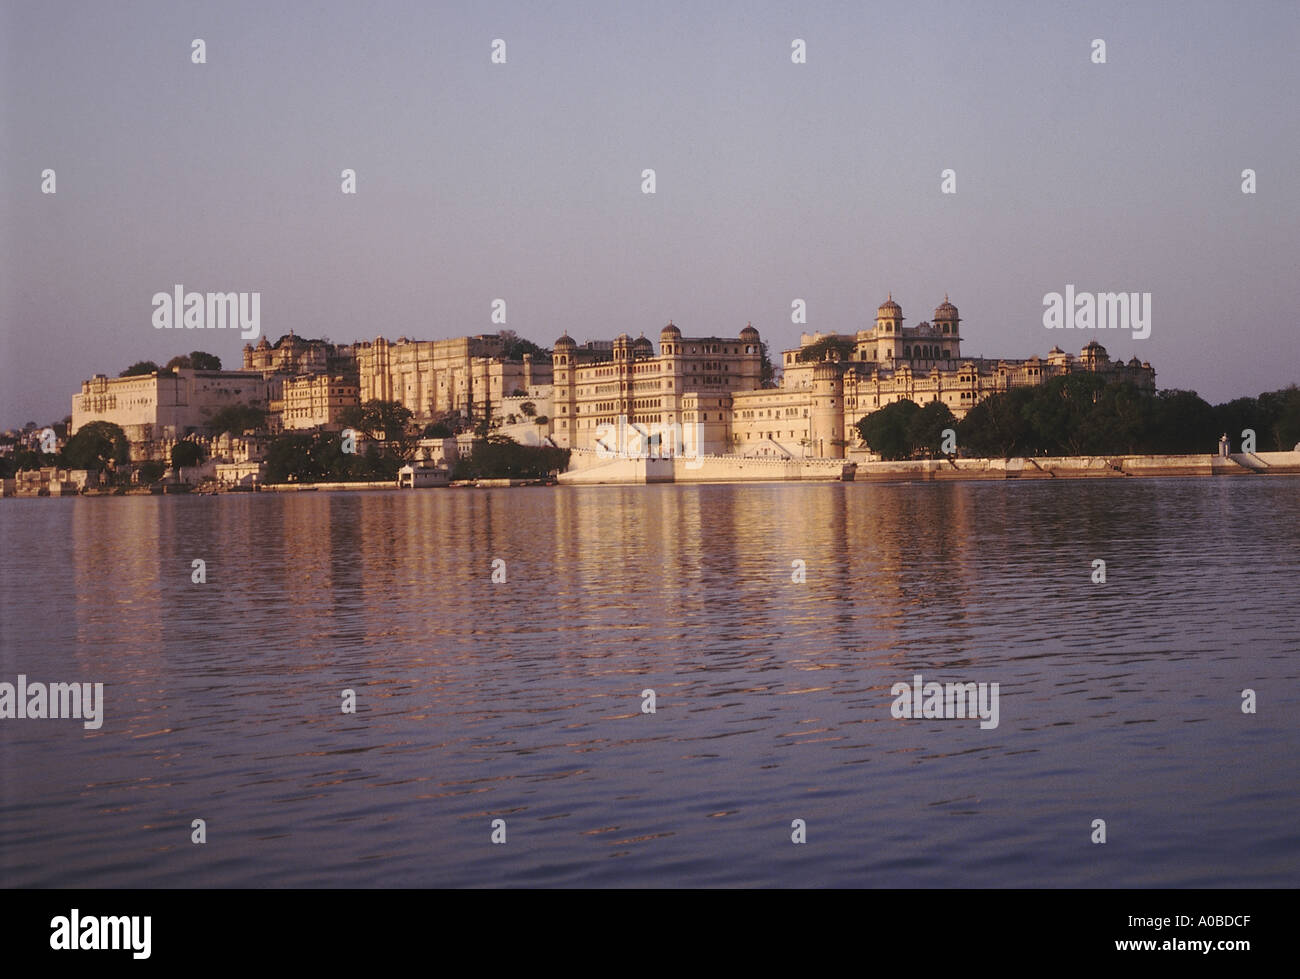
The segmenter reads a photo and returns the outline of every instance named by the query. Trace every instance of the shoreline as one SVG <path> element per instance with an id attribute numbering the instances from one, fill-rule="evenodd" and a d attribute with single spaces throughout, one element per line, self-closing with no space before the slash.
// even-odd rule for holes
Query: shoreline
<path id="1" fill-rule="evenodd" d="M 1241 454 L 1153 455 L 931 459 L 899 461 L 863 461 L 831 459 L 791 459 L 709 456 L 692 459 L 583 458 L 556 479 L 520 478 L 461 480 L 417 489 L 512 488 L 546 486 L 684 484 L 724 484 L 790 482 L 855 482 L 882 483 L 950 481 L 1155 478 L 1160 477 L 1235 477 L 1300 475 L 1300 451 Z M 412 490 L 390 481 L 266 484 L 254 487 L 183 486 L 112 488 L 43 487 L 37 492 L 17 492 L 13 480 L 5 480 L 3 498 L 36 498 L 142 496 L 221 496 L 231 494 Z"/>

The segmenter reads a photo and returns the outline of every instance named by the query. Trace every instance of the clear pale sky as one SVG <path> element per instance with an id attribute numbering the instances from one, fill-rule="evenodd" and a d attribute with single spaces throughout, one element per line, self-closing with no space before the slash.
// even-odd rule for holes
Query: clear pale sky
<path id="1" fill-rule="evenodd" d="M 238 367 L 243 342 L 236 331 L 155 331 L 150 297 L 179 283 L 194 291 L 260 291 L 263 335 L 429 339 L 493 331 L 491 300 L 506 299 L 509 329 L 548 346 L 565 330 L 579 340 L 657 332 L 670 318 L 687 334 L 735 334 L 751 320 L 775 350 L 795 345 L 800 330 L 858 330 L 891 290 L 911 326 L 929 317 L 946 292 L 961 310 L 965 353 L 1021 358 L 1097 338 L 1115 355 L 1151 361 L 1160 387 L 1193 388 L 1213 402 L 1300 382 L 1296 286 L 1300 236 L 1300 6 L 1293 2 L 879 3 L 327 3 L 5 3 L 0 22 L 0 428 L 63 418 L 82 378 L 202 348 Z M 1152 336 L 1048 331 L 1042 324 L 1044 294 L 1076 289 L 1152 293 Z M 357 170 L 358 195 L 340 193 L 341 169 Z M 807 300 L 808 325 L 790 323 L 793 299 Z M 956 170 L 957 194 L 940 194 L 942 169 Z M 206 40 L 207 64 L 191 64 L 191 39 Z M 656 169 L 657 194 L 641 194 L 642 169 Z M 490 63 L 492 39 L 506 40 L 507 64 Z M 39 192 L 43 169 L 57 171 L 57 194 Z M 807 64 L 791 63 L 792 39 L 807 41 Z M 1258 193 L 1240 192 L 1244 168 L 1257 171 Z M 1105 39 L 1107 64 L 1091 63 L 1092 39 Z"/>

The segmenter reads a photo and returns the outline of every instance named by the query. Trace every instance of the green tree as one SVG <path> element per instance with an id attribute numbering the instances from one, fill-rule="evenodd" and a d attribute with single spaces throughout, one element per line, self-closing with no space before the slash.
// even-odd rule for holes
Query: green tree
<path id="1" fill-rule="evenodd" d="M 526 446 L 505 435 L 492 435 L 475 445 L 470 457 L 459 459 L 452 472 L 455 479 L 496 478 L 542 478 L 567 469 L 570 454 L 569 450 L 546 446 Z"/>
<path id="2" fill-rule="evenodd" d="M 312 481 L 322 477 L 323 471 L 319 457 L 320 453 L 319 438 L 313 433 L 290 432 L 273 439 L 267 447 L 265 458 L 268 483 L 279 483 L 298 481 Z"/>
<path id="3" fill-rule="evenodd" d="M 798 360 L 802 362 L 813 362 L 827 360 L 835 360 L 846 361 L 850 359 L 854 346 L 853 341 L 846 338 L 835 336 L 826 336 L 802 348 L 797 356 Z"/>
<path id="4" fill-rule="evenodd" d="M 135 468 L 139 483 L 146 485 L 151 485 L 159 481 L 163 476 L 166 470 L 166 464 L 158 460 L 148 460 L 138 464 Z"/>
<path id="5" fill-rule="evenodd" d="M 1036 448 L 1033 432 L 1025 416 L 1027 406 L 1035 396 L 1034 388 L 1022 387 L 989 396 L 975 404 L 957 426 L 958 441 L 964 452 L 975 456 L 1011 458 L 1016 455 L 1030 455 Z"/>
<path id="6" fill-rule="evenodd" d="M 156 373 L 160 368 L 154 361 L 137 361 L 121 372 L 118 377 L 142 376 Z"/>
<path id="7" fill-rule="evenodd" d="M 201 351 L 194 351 L 187 355 L 179 355 L 170 359 L 165 366 L 167 369 L 180 368 L 202 370 L 221 370 L 221 361 L 218 356 Z"/>
<path id="8" fill-rule="evenodd" d="M 438 438 L 450 438 L 454 436 L 447 422 L 439 421 L 428 424 L 425 428 L 422 437 L 431 439 Z"/>
<path id="9" fill-rule="evenodd" d="M 193 351 L 189 356 L 192 368 L 197 370 L 212 371 L 217 371 L 221 370 L 221 361 L 218 356 L 202 351 Z"/>
<path id="10" fill-rule="evenodd" d="M 1213 452 L 1221 431 L 1214 409 L 1193 391 L 1170 389 L 1157 393 L 1150 404 L 1152 408 L 1143 447 L 1147 452 L 1172 454 L 1195 454 Z"/>
<path id="11" fill-rule="evenodd" d="M 115 469 L 129 460 L 129 443 L 123 429 L 115 424 L 103 421 L 94 421 L 83 426 L 68 440 L 63 451 L 63 457 L 70 468 L 100 471 L 107 469 Z"/>
<path id="12" fill-rule="evenodd" d="M 1262 393 L 1258 399 L 1263 420 L 1256 427 L 1261 440 L 1265 431 L 1271 435 L 1270 448 L 1281 451 L 1290 451 L 1300 440 L 1300 389 L 1294 384 L 1276 391 Z"/>
<path id="13" fill-rule="evenodd" d="M 248 430 L 258 430 L 264 427 L 266 419 L 266 409 L 244 403 L 240 403 L 226 406 L 213 413 L 208 422 L 208 426 L 213 434 L 229 433 L 235 435 L 241 435 Z"/>
<path id="14" fill-rule="evenodd" d="M 173 445 L 170 458 L 172 467 L 177 470 L 193 467 L 201 464 L 205 456 L 204 450 L 198 443 L 187 440 L 180 440 Z"/>
<path id="15" fill-rule="evenodd" d="M 34 471 L 53 464 L 51 457 L 31 449 L 24 448 L 15 450 L 12 456 L 12 468 L 14 472 L 25 471 Z M 65 448 L 65 460 L 66 458 L 66 446 Z"/>
<path id="16" fill-rule="evenodd" d="M 911 425 L 922 409 L 910 400 L 904 399 L 885 406 L 859 420 L 857 427 L 863 441 L 884 459 L 893 460 L 911 458 L 912 452 Z"/>
<path id="17" fill-rule="evenodd" d="M 1083 371 L 1054 377 L 1035 389 L 1035 395 L 1026 407 L 1026 418 L 1038 442 L 1054 454 L 1067 455 L 1087 455 L 1093 432 L 1085 425 L 1085 420 L 1092 414 L 1106 382 L 1102 376 L 1092 372 Z"/>
<path id="18" fill-rule="evenodd" d="M 396 401 L 371 400 L 344 414 L 345 423 L 363 433 L 370 439 L 399 442 L 406 436 L 409 424 L 413 416 L 410 409 Z"/>
<path id="19" fill-rule="evenodd" d="M 535 416 L 537 412 L 537 409 L 535 403 L 531 401 L 525 401 L 520 406 L 521 413 L 526 417 L 531 418 Z"/>
<path id="20" fill-rule="evenodd" d="M 512 330 L 500 330 L 498 336 L 503 340 L 503 350 L 501 355 L 504 360 L 520 361 L 525 353 L 530 354 L 535 362 L 550 362 L 552 358 L 552 351 L 520 337 Z"/>
<path id="21" fill-rule="evenodd" d="M 950 409 L 941 401 L 931 401 L 915 412 L 907 427 L 906 436 L 910 454 L 914 456 L 918 454 L 934 457 L 942 455 L 943 431 L 949 429 L 957 430 L 957 422 Z"/>
<path id="22" fill-rule="evenodd" d="M 765 389 L 769 389 L 777 387 L 774 365 L 770 359 L 767 341 L 760 341 L 761 365 L 760 386 Z"/>

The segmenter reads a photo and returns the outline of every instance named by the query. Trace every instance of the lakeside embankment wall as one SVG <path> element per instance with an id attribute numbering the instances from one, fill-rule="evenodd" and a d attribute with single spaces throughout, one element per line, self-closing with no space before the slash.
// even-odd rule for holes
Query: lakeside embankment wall
<path id="1" fill-rule="evenodd" d="M 1300 451 L 1267 453 L 1235 454 L 1224 457 L 1211 454 L 1177 455 L 1139 455 L 986 459 L 925 460 L 861 462 L 827 459 L 779 459 L 705 456 L 694 459 L 601 458 L 595 453 L 573 452 L 571 469 L 558 477 L 563 485 L 833 480 L 866 482 L 999 479 L 1116 478 L 1167 476 L 1234 476 L 1300 474 Z"/>
<path id="2" fill-rule="evenodd" d="M 903 482 L 957 480 L 1121 478 L 1142 477 L 1300 475 L 1300 451 L 1233 454 L 1225 457 L 1209 454 L 1156 456 L 1145 455 L 855 462 L 831 459 L 790 459 L 707 456 L 691 459 L 599 458 L 596 453 L 574 452 L 572 469 L 558 476 L 560 485 L 814 481 Z M 389 490 L 397 488 L 393 481 L 357 483 L 266 484 L 259 488 L 265 492 Z M 38 493 L 17 491 L 14 479 L 0 483 L 0 496 L 34 496 Z M 536 480 L 477 480 L 475 486 L 525 485 L 540 482 Z M 75 495 L 77 490 L 61 486 L 52 494 L 49 489 L 39 495 Z M 113 495 L 107 488 L 89 495 Z"/>

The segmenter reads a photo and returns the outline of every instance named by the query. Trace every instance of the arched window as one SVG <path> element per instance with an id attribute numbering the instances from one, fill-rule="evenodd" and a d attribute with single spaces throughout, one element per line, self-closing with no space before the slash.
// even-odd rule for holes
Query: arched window
<path id="1" fill-rule="evenodd" d="M 904 351 L 904 355 L 907 359 L 911 357 L 911 346 L 905 346 Z"/>

